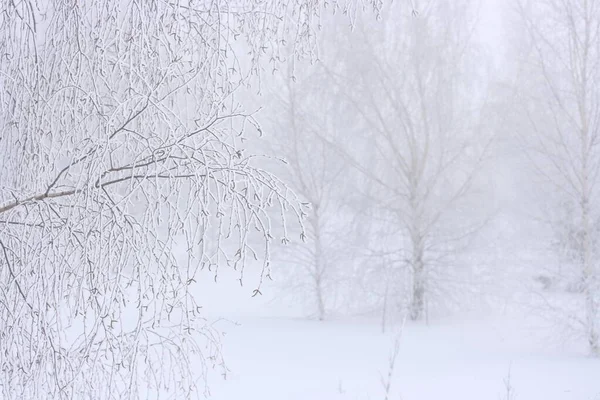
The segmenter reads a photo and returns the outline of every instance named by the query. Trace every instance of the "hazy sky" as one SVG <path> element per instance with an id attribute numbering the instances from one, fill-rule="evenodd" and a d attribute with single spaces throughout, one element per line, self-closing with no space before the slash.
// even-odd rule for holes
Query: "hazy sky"
<path id="1" fill-rule="evenodd" d="M 504 28 L 502 19 L 505 14 L 503 8 L 498 0 L 480 0 L 482 7 L 479 27 L 480 31 L 480 39 L 491 51 L 491 55 L 493 55 L 493 61 L 497 64 L 503 56 L 504 48 Z"/>

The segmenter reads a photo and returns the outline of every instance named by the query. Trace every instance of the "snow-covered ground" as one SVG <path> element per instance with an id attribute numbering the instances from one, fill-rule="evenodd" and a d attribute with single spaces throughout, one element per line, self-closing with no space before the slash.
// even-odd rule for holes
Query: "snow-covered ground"
<path id="1" fill-rule="evenodd" d="M 404 330 L 393 376 L 389 399 L 418 400 L 458 399 L 462 400 L 507 399 L 507 382 L 513 389 L 512 400 L 600 400 L 600 360 L 590 358 L 574 349 L 554 348 L 538 335 L 507 323 L 503 318 L 488 318 L 484 320 L 439 322 L 428 326 L 407 324 Z M 222 326 L 228 333 L 223 340 L 225 358 L 230 371 L 225 380 L 213 378 L 209 384 L 213 399 L 248 399 L 275 400 L 386 399 L 382 381 L 388 374 L 389 357 L 393 349 L 394 334 L 382 334 L 378 325 L 367 321 L 337 321 L 323 322 L 295 319 L 253 317 L 237 319 L 239 326 Z"/>
<path id="2" fill-rule="evenodd" d="M 233 279 L 224 279 L 217 284 L 205 282 L 202 292 L 208 317 L 214 320 L 223 316 L 227 321 L 216 322 L 215 327 L 225 333 L 222 339 L 224 358 L 229 370 L 225 380 L 216 372 L 210 377 L 209 384 L 212 400 L 258 399 L 263 400 L 350 400 L 385 399 L 384 382 L 388 374 L 389 358 L 393 350 L 397 331 L 383 334 L 377 319 L 351 318 L 320 322 L 299 317 L 300 311 L 283 302 L 267 297 L 275 288 L 265 288 L 263 297 L 251 297 L 251 286 L 240 288 Z M 533 313 L 519 313 L 511 310 L 503 315 L 472 315 L 432 321 L 428 325 L 407 323 L 402 334 L 388 400 L 508 400 L 600 400 L 600 360 L 587 357 L 583 344 L 560 343 L 555 333 L 540 324 Z M 507 383 L 513 389 L 511 396 L 507 396 Z"/>

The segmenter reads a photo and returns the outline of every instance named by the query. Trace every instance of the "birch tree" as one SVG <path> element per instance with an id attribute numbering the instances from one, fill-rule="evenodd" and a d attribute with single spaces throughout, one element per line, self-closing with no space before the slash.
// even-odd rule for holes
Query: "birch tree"
<path id="1" fill-rule="evenodd" d="M 490 138 L 479 122 L 484 90 L 477 85 L 479 73 L 473 61 L 476 49 L 471 36 L 474 31 L 473 9 L 465 2 L 427 2 L 415 11 L 394 9 L 388 10 L 381 25 L 377 29 L 363 30 L 361 44 L 352 50 L 356 54 L 352 76 L 344 76 L 332 70 L 331 75 L 343 88 L 359 116 L 359 122 L 375 151 L 374 160 L 365 160 L 362 150 L 348 148 L 341 150 L 348 162 L 372 182 L 371 196 L 380 226 L 387 226 L 388 237 L 384 240 L 379 239 L 374 253 L 395 260 L 392 269 L 407 274 L 394 273 L 396 295 L 407 293 L 411 319 L 418 320 L 425 316 L 426 304 L 441 287 L 444 275 L 450 270 L 451 258 L 459 248 L 459 243 L 470 235 L 479 222 L 470 220 L 465 216 L 474 214 L 469 198 L 477 169 L 481 166 Z"/>
<path id="2" fill-rule="evenodd" d="M 273 91 L 273 97 L 277 105 L 270 108 L 273 129 L 277 132 L 273 142 L 274 152 L 285 159 L 287 181 L 301 199 L 311 205 L 305 223 L 308 243 L 300 246 L 287 246 L 279 252 L 278 258 L 287 265 L 282 273 L 286 275 L 286 291 L 295 292 L 306 299 L 307 292 L 316 317 L 321 321 L 336 307 L 335 299 L 341 291 L 344 280 L 351 279 L 351 268 L 343 268 L 351 264 L 344 255 L 349 249 L 344 245 L 350 228 L 347 222 L 348 210 L 344 203 L 347 185 L 347 166 L 322 138 L 326 130 L 327 136 L 337 141 L 347 140 L 351 134 L 346 116 L 347 104 L 343 102 L 335 86 L 331 84 L 320 65 L 316 65 L 297 67 L 294 72 L 292 65 Z M 324 41 L 330 40 L 329 36 L 324 36 Z"/>
<path id="3" fill-rule="evenodd" d="M 600 87 L 600 2 L 593 0 L 545 0 L 533 2 L 518 2 L 518 12 L 529 38 L 529 53 L 525 53 L 518 83 L 521 87 L 520 114 L 525 122 L 519 128 L 528 146 L 530 158 L 543 178 L 557 205 L 564 210 L 554 214 L 560 217 L 551 222 L 560 241 L 561 247 L 569 257 L 569 268 L 577 277 L 579 290 L 582 294 L 584 315 L 579 320 L 591 352 L 598 355 L 600 351 L 599 272 L 598 264 L 599 248 L 598 223 L 600 216 L 597 187 L 600 164 L 600 153 L 598 148 L 600 115 L 600 99 L 598 95 Z"/>
<path id="4" fill-rule="evenodd" d="M 134 1 L 10 1 L 2 3 L 0 15 L 0 215 L 0 386 L 3 398 L 134 398 L 166 395 L 177 399 L 203 395 L 203 376 L 212 363 L 220 363 L 219 345 L 192 294 L 198 270 L 209 267 L 215 274 L 225 265 L 243 271 L 249 260 L 261 260 L 260 279 L 269 275 L 271 241 L 288 239 L 286 226 L 288 216 L 301 223 L 304 210 L 288 187 L 275 176 L 257 165 L 255 156 L 244 153 L 244 136 L 261 130 L 253 117 L 238 106 L 233 95 L 241 86 L 257 83 L 264 62 L 276 64 L 289 55 L 312 55 L 321 4 L 317 1 Z M 172 251 L 175 242 L 187 244 L 188 263 L 179 266 Z M 353 3 L 334 4 L 335 8 L 352 14 L 356 9 Z M 269 208 L 279 208 L 280 219 L 272 224 Z M 260 249 L 251 245 L 256 234 L 263 240 Z M 272 237 L 276 224 L 283 237 Z"/>

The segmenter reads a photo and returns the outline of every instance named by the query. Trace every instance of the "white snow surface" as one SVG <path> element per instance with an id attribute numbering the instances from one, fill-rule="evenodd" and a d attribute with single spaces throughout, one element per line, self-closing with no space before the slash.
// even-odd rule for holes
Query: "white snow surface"
<path id="1" fill-rule="evenodd" d="M 564 348 L 544 351 L 548 344 L 518 329 L 509 329 L 504 320 L 491 318 L 483 321 L 458 322 L 448 321 L 427 326 L 406 324 L 393 376 L 389 399 L 420 400 L 459 399 L 464 400 L 507 399 L 505 382 L 510 370 L 510 384 L 514 391 L 513 399 L 550 400 L 600 400 L 600 360 L 591 358 L 580 352 Z M 393 348 L 394 334 L 382 334 L 378 325 L 368 321 L 327 321 L 323 322 L 295 319 L 255 318 L 237 318 L 239 326 L 226 326 L 227 335 L 223 338 L 224 352 L 229 372 L 225 380 L 214 377 L 209 383 L 212 399 L 315 400 L 344 399 L 386 399 L 381 379 L 387 377 L 389 357 Z"/>
<path id="2" fill-rule="evenodd" d="M 320 321 L 290 316 L 296 313 L 281 302 L 270 302 L 264 297 L 250 298 L 248 289 L 234 289 L 222 283 L 204 286 L 206 298 L 219 307 L 206 307 L 209 318 L 225 317 L 227 321 L 217 322 L 215 326 L 224 333 L 222 340 L 225 361 L 229 370 L 224 378 L 216 372 L 209 378 L 210 398 L 220 400 L 258 399 L 263 400 L 296 400 L 387 399 L 382 381 L 387 378 L 389 361 L 398 332 L 394 330 L 383 334 L 377 318 L 349 318 Z M 438 400 L 443 399 L 476 400 L 600 400 L 600 360 L 588 356 L 582 343 L 559 342 L 551 331 L 541 325 L 534 314 L 511 314 L 457 316 L 427 323 L 406 323 L 402 333 L 388 400 Z M 512 388 L 511 394 L 507 395 L 507 382 Z"/>

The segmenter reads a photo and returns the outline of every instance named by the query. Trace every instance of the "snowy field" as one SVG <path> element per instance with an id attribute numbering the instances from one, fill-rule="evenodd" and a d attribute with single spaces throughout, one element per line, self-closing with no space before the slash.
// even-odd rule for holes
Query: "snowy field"
<path id="1" fill-rule="evenodd" d="M 489 320 L 485 322 L 439 323 L 428 327 L 408 325 L 402 337 L 392 381 L 389 399 L 418 400 L 458 399 L 471 400 L 496 399 L 569 400 L 600 400 L 600 360 L 590 358 L 573 350 L 548 351 L 531 335 L 515 329 L 501 328 L 500 320 Z M 274 400 L 385 399 L 384 382 L 388 373 L 389 357 L 393 349 L 394 335 L 382 335 L 377 325 L 362 321 L 345 321 L 323 322 L 286 319 L 255 318 L 238 320 L 240 326 L 228 328 L 229 333 L 224 340 L 224 351 L 230 372 L 224 381 L 213 378 L 210 384 L 213 399 L 255 399 Z M 513 395 L 507 396 L 507 382 L 511 386 Z"/>
<path id="2" fill-rule="evenodd" d="M 251 297 L 250 285 L 242 289 L 226 276 L 217 284 L 204 280 L 202 291 L 209 319 L 225 318 L 214 325 L 224 333 L 222 339 L 223 351 L 228 371 L 225 379 L 216 372 L 209 378 L 210 398 L 217 400 L 257 399 L 266 400 L 386 400 L 385 385 L 396 338 L 400 337 L 400 343 L 387 400 L 600 400 L 600 360 L 588 356 L 583 342 L 560 340 L 560 334 L 544 325 L 534 313 L 516 312 L 516 307 L 508 308 L 506 314 L 493 316 L 480 313 L 416 324 L 407 322 L 401 334 L 397 328 L 382 334 L 378 318 L 347 318 L 328 321 L 309 320 L 301 317 L 302 311 L 291 302 L 273 297 L 276 287 L 266 286 L 264 296 Z"/>
<path id="3" fill-rule="evenodd" d="M 428 326 L 407 324 L 401 339 L 400 347 L 392 377 L 389 399 L 418 400 L 458 399 L 465 400 L 503 399 L 534 400 L 600 400 L 600 360 L 591 358 L 573 348 L 551 348 L 542 334 L 511 324 L 501 318 L 488 318 L 482 321 L 440 322 Z M 384 386 L 389 370 L 389 359 L 394 347 L 395 334 L 381 334 L 378 324 L 367 321 L 337 321 L 321 322 L 296 319 L 251 317 L 237 318 L 238 326 L 222 325 L 227 334 L 223 340 L 225 357 L 229 372 L 226 381 L 215 377 L 210 382 L 211 398 L 220 400 L 249 399 L 277 400 L 386 399 Z"/>

